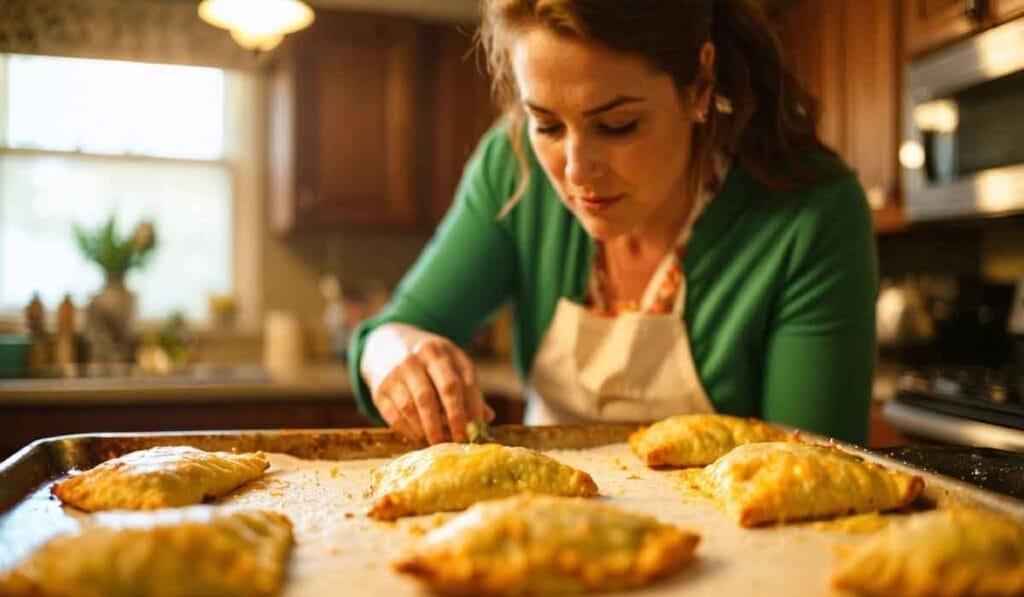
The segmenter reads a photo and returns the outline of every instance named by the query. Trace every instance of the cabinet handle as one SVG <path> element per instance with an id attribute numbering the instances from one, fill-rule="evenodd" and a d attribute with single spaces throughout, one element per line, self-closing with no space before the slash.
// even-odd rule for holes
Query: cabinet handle
<path id="1" fill-rule="evenodd" d="M 987 0 L 963 0 L 962 14 L 966 18 L 976 23 L 978 23 L 986 17 L 988 9 L 988 4 Z"/>

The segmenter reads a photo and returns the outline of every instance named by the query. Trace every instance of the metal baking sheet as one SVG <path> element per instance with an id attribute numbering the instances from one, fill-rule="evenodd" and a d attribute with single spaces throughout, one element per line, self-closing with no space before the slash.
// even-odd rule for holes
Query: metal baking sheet
<path id="1" fill-rule="evenodd" d="M 379 523 L 363 517 L 367 500 L 358 493 L 365 487 L 368 468 L 415 447 L 386 430 L 280 431 L 80 435 L 39 440 L 0 464 L 0 569 L 8 567 L 49 536 L 73 525 L 82 514 L 63 508 L 49 494 L 49 485 L 72 470 L 85 470 L 109 458 L 135 450 L 161 445 L 190 445 L 206 450 L 268 451 L 272 465 L 265 480 L 225 498 L 224 503 L 280 509 L 296 522 L 297 544 L 282 597 L 334 595 L 338 586 L 359 587 L 364 594 L 424 595 L 416 583 L 391 571 L 386 562 L 419 534 L 437 522 L 436 517 L 416 517 L 393 523 Z M 863 537 L 813 522 L 751 530 L 739 528 L 705 498 L 684 495 L 679 471 L 653 471 L 641 465 L 624 443 L 634 426 L 546 427 L 502 426 L 492 430 L 499 442 L 542 450 L 593 475 L 608 503 L 653 514 L 666 522 L 695 529 L 703 535 L 696 564 L 684 572 L 631 595 L 719 595 L 728 594 L 775 595 L 809 594 L 838 595 L 826 584 L 834 547 Z M 962 482 L 919 470 L 847 444 L 834 444 L 865 459 L 922 476 L 927 483 L 922 505 L 972 505 L 1000 511 L 1024 522 L 1024 502 L 982 490 Z M 833 444 L 828 439 L 802 434 L 804 440 Z"/>
<path id="2" fill-rule="evenodd" d="M 132 451 L 166 445 L 189 445 L 200 449 L 242 452 L 261 451 L 282 453 L 304 459 L 337 460 L 350 460 L 391 457 L 419 447 L 386 429 L 333 429 L 329 430 L 227 431 L 193 432 L 114 433 L 68 435 L 42 439 L 34 442 L 0 463 L 0 515 L 8 511 L 27 495 L 44 483 L 66 475 L 73 470 L 87 470 L 106 460 Z M 539 450 L 565 448 L 584 448 L 623 441 L 636 426 L 532 427 L 520 425 L 506 425 L 490 428 L 496 441 L 503 444 L 524 446 Z"/>

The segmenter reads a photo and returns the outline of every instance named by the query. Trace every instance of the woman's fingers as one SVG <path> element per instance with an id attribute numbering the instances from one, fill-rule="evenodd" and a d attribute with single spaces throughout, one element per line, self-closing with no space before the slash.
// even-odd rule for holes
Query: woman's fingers
<path id="1" fill-rule="evenodd" d="M 482 421 L 489 422 L 494 419 L 494 414 L 487 405 L 480 389 L 475 386 L 466 388 L 466 410 L 469 421 Z"/>
<path id="2" fill-rule="evenodd" d="M 454 352 L 466 390 L 466 411 L 470 421 L 482 421 L 491 422 L 495 417 L 495 413 L 487 404 L 481 391 L 476 383 L 475 366 L 465 352 L 455 347 Z"/>
<path id="3" fill-rule="evenodd" d="M 459 442 L 469 441 L 466 430 L 466 408 L 467 394 L 459 372 L 456 368 L 454 360 L 448 351 L 443 348 L 429 350 L 426 356 L 426 369 L 445 409 L 445 414 L 452 439 Z"/>
<path id="4" fill-rule="evenodd" d="M 457 347 L 452 346 L 452 350 L 462 378 L 466 386 L 476 386 L 476 376 L 475 367 L 473 363 L 466 353 Z"/>
<path id="5" fill-rule="evenodd" d="M 411 438 L 421 442 L 426 440 L 426 436 L 419 413 L 419 412 L 411 393 L 403 378 L 396 378 L 389 392 L 392 401 L 395 405 L 406 426 L 412 434 Z"/>
<path id="6" fill-rule="evenodd" d="M 468 441 L 467 424 L 471 421 L 492 421 L 495 413 L 486 404 L 479 388 L 476 384 L 473 363 L 463 351 L 449 341 L 435 337 L 416 345 L 410 354 L 388 374 L 375 393 L 374 401 L 382 415 L 391 427 L 410 438 L 435 444 L 446 440 L 446 426 L 453 441 Z"/>
<path id="7" fill-rule="evenodd" d="M 377 410 L 387 423 L 389 427 L 404 436 L 414 440 L 419 439 L 406 421 L 398 411 L 390 397 L 382 394 L 380 398 L 376 401 Z"/>
<path id="8" fill-rule="evenodd" d="M 467 422 L 479 421 L 483 420 L 483 400 L 479 389 L 474 386 L 465 386 L 465 393 L 466 397 L 465 402 L 465 409 Z"/>
<path id="9" fill-rule="evenodd" d="M 391 428 L 413 441 L 424 442 L 426 437 L 421 424 L 418 411 L 403 380 L 396 378 L 382 385 L 375 400 L 378 410 Z"/>
<path id="10" fill-rule="evenodd" d="M 423 364 L 419 358 L 413 358 L 404 365 L 405 371 L 404 378 L 418 412 L 420 422 L 428 442 L 434 444 L 444 441 L 444 434 L 441 421 L 441 406 L 438 394 Z"/>

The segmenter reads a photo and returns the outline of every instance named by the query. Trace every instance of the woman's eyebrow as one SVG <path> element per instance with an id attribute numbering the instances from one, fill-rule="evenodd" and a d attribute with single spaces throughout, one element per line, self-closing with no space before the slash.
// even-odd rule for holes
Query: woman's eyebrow
<path id="1" fill-rule="evenodd" d="M 619 96 L 611 100 L 595 107 L 584 111 L 582 116 L 590 117 L 615 108 L 628 103 L 637 103 L 645 101 L 646 98 L 631 96 Z M 532 111 L 546 115 L 554 115 L 553 111 L 528 101 L 524 101 L 524 104 Z"/>

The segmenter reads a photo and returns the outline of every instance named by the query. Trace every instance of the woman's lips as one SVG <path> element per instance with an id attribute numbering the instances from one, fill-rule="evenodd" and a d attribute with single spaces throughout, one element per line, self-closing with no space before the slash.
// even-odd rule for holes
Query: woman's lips
<path id="1" fill-rule="evenodd" d="M 578 204 L 586 211 L 593 214 L 602 212 L 610 208 L 622 199 L 624 195 L 619 195 L 609 197 L 581 196 L 577 197 Z"/>

